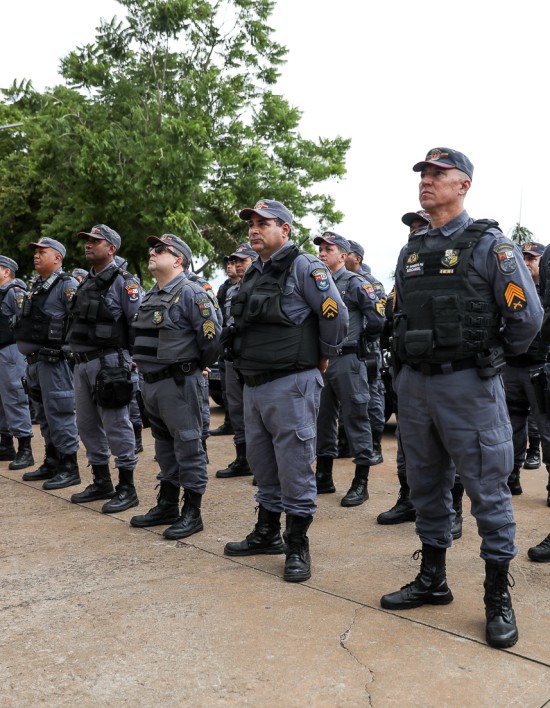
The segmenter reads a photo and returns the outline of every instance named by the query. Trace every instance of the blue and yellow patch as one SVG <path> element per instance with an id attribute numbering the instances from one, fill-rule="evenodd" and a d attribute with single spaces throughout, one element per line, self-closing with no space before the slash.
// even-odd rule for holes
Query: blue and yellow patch
<path id="1" fill-rule="evenodd" d="M 313 270 L 311 274 L 315 282 L 317 289 L 321 291 L 325 291 L 329 289 L 330 283 L 328 273 L 326 269 L 322 268 L 318 268 Z"/>
<path id="2" fill-rule="evenodd" d="M 206 296 L 201 296 L 197 299 L 196 303 L 199 309 L 201 316 L 206 319 L 210 318 L 211 314 L 211 303 L 210 299 Z"/>
<path id="3" fill-rule="evenodd" d="M 332 319 L 338 316 L 338 304 L 333 298 L 329 297 L 323 301 L 321 308 L 321 313 L 323 318 L 328 319 Z"/>
<path id="4" fill-rule="evenodd" d="M 133 282 L 129 282 L 125 284 L 125 288 L 129 301 L 134 302 L 138 300 L 139 294 L 139 287 L 137 283 Z"/>

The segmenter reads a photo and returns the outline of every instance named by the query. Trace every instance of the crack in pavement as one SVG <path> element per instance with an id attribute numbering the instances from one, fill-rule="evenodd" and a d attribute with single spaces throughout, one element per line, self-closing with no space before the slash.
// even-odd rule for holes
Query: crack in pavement
<path id="1" fill-rule="evenodd" d="M 362 663 L 346 644 L 351 635 L 352 631 L 357 619 L 359 612 L 366 608 L 360 607 L 356 607 L 354 611 L 353 617 L 351 622 L 347 629 L 340 635 L 340 645 L 361 668 L 368 672 L 370 679 L 365 685 L 365 693 L 368 700 L 368 705 L 372 707 L 372 702 L 370 693 L 368 689 L 368 685 L 374 682 L 374 673 L 369 667 Z"/>

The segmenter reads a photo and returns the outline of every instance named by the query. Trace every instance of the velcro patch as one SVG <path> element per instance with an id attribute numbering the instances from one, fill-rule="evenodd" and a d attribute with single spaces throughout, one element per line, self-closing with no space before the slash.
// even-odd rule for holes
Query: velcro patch
<path id="1" fill-rule="evenodd" d="M 206 296 L 202 296 L 197 299 L 197 305 L 199 309 L 201 316 L 206 319 L 210 318 L 211 314 L 211 303 L 210 299 Z"/>
<path id="2" fill-rule="evenodd" d="M 131 282 L 124 285 L 129 299 L 132 303 L 138 300 L 139 292 L 139 288 L 136 282 L 133 283 Z"/>
<path id="3" fill-rule="evenodd" d="M 329 297 L 323 301 L 321 308 L 322 317 L 326 319 L 331 319 L 335 318 L 338 314 L 338 304 L 333 298 Z"/>
<path id="4" fill-rule="evenodd" d="M 328 290 L 330 286 L 329 278 L 327 270 L 323 268 L 316 268 L 311 274 L 315 282 L 315 284 L 318 290 L 323 291 Z"/>
<path id="5" fill-rule="evenodd" d="M 508 309 L 512 311 L 522 311 L 527 305 L 527 300 L 524 291 L 522 287 L 512 282 L 510 282 L 505 289 L 504 294 L 505 299 Z"/>
<path id="6" fill-rule="evenodd" d="M 507 275 L 509 275 L 516 271 L 517 267 L 517 263 L 514 250 L 512 245 L 505 243 L 499 243 L 492 248 L 496 258 L 498 267 L 501 272 Z"/>
<path id="7" fill-rule="evenodd" d="M 202 330 L 203 328 L 203 334 L 206 339 L 210 340 L 214 339 L 215 335 L 215 325 L 212 320 L 208 320 L 203 323 Z"/>
<path id="8" fill-rule="evenodd" d="M 376 300 L 377 296 L 374 287 L 369 283 L 365 283 L 361 286 L 365 291 L 368 297 L 372 300 Z"/>

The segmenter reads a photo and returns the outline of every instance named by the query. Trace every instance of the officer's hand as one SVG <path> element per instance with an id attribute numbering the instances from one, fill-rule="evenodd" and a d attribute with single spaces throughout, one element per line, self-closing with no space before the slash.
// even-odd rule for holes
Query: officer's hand
<path id="1" fill-rule="evenodd" d="M 318 367 L 321 373 L 323 374 L 327 371 L 329 363 L 329 359 L 325 357 L 322 357 L 319 362 L 319 366 Z"/>

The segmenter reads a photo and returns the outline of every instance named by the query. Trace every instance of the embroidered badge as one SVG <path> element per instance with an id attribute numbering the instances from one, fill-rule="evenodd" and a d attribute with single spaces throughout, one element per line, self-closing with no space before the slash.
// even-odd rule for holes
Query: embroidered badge
<path id="1" fill-rule="evenodd" d="M 327 319 L 331 319 L 335 318 L 338 314 L 338 304 L 333 298 L 329 297 L 322 302 L 321 311 L 323 318 Z"/>
<path id="2" fill-rule="evenodd" d="M 208 297 L 204 296 L 205 297 L 200 297 L 197 301 L 197 305 L 200 311 L 201 316 L 207 320 L 211 315 L 211 303 Z"/>
<path id="3" fill-rule="evenodd" d="M 376 303 L 375 307 L 377 312 L 381 317 L 385 317 L 385 301 L 380 301 Z"/>
<path id="4" fill-rule="evenodd" d="M 153 323 L 156 325 L 160 324 L 164 319 L 164 313 L 160 311 L 155 311 L 153 314 Z"/>
<path id="5" fill-rule="evenodd" d="M 316 268 L 311 274 L 315 282 L 315 284 L 318 290 L 322 291 L 329 290 L 330 284 L 328 276 L 328 272 L 323 268 Z"/>
<path id="6" fill-rule="evenodd" d="M 65 289 L 65 295 L 68 300 L 72 300 L 76 292 L 76 288 L 72 287 L 69 287 Z"/>
<path id="7" fill-rule="evenodd" d="M 443 257 L 441 261 L 442 265 L 446 268 L 452 268 L 458 263 L 460 252 L 458 249 L 446 249 Z"/>
<path id="8" fill-rule="evenodd" d="M 513 247 L 509 244 L 505 243 L 501 243 L 493 246 L 493 251 L 497 260 L 498 267 L 501 272 L 507 275 L 509 275 L 515 272 L 517 268 L 517 264 Z"/>
<path id="9" fill-rule="evenodd" d="M 418 262 L 419 258 L 419 254 L 417 253 L 411 253 L 407 258 L 407 264 L 413 264 Z"/>
<path id="10" fill-rule="evenodd" d="M 139 288 L 137 283 L 130 283 L 125 284 L 125 288 L 127 292 L 128 298 L 132 303 L 138 300 L 139 292 Z"/>
<path id="11" fill-rule="evenodd" d="M 17 308 L 21 309 L 23 303 L 24 297 L 24 293 L 21 291 L 16 291 L 15 295 L 15 299 Z"/>
<path id="12" fill-rule="evenodd" d="M 527 300 L 524 291 L 522 287 L 512 282 L 509 282 L 504 292 L 505 301 L 509 310 L 514 311 L 522 311 L 527 305 Z"/>
<path id="13" fill-rule="evenodd" d="M 211 340 L 215 337 L 215 326 L 213 320 L 208 320 L 203 323 L 203 334 L 206 339 Z"/>
<path id="14" fill-rule="evenodd" d="M 377 298 L 375 290 L 371 283 L 364 283 L 362 286 L 368 297 L 372 300 L 376 300 Z"/>

